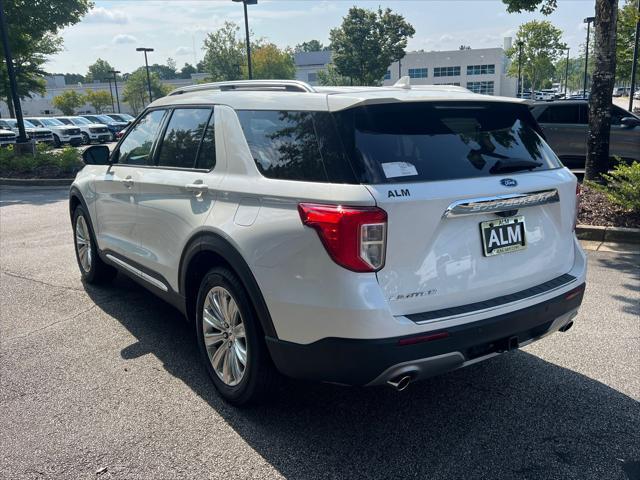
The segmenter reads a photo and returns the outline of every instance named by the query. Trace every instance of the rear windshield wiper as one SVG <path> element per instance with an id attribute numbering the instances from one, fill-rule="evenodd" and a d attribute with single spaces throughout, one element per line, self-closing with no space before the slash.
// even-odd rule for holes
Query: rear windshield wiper
<path id="1" fill-rule="evenodd" d="M 531 160 L 521 159 L 511 159 L 506 161 L 499 160 L 490 168 L 489 172 L 492 174 L 507 173 L 525 170 L 532 170 L 539 167 L 543 165 L 543 163 Z"/>

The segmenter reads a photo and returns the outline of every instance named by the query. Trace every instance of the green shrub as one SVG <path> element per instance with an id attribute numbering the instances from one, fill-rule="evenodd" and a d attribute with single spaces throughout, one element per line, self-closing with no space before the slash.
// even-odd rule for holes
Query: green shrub
<path id="1" fill-rule="evenodd" d="M 606 182 L 606 184 L 600 184 L 592 182 L 587 182 L 588 186 L 605 193 L 608 198 L 611 202 L 624 208 L 636 212 L 640 212 L 640 163 L 634 162 L 630 165 L 620 163 L 616 165 L 614 169 L 607 174 L 601 175 Z"/>
<path id="2" fill-rule="evenodd" d="M 17 155 L 13 146 L 9 146 L 4 148 L 0 148 L 0 176 L 5 177 L 55 178 L 62 177 L 71 177 L 83 167 L 80 151 L 72 147 L 65 147 L 64 149 L 55 151 L 49 146 L 45 144 L 36 144 L 35 154 L 29 154 Z"/>

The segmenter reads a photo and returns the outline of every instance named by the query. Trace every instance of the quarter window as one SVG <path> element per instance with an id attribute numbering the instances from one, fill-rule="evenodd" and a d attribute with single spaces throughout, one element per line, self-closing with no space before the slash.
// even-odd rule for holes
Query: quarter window
<path id="1" fill-rule="evenodd" d="M 153 165 L 153 160 L 151 156 L 152 147 L 160 129 L 165 112 L 165 110 L 155 110 L 147 113 L 132 129 L 122 142 L 119 148 L 118 161 L 120 163 L 136 165 Z"/>
<path id="2" fill-rule="evenodd" d="M 185 108 L 174 110 L 168 123 L 160 148 L 158 156 L 158 166 L 163 166 L 183 168 L 194 168 L 196 163 L 196 158 L 201 140 L 207 128 L 212 111 L 210 108 Z"/>

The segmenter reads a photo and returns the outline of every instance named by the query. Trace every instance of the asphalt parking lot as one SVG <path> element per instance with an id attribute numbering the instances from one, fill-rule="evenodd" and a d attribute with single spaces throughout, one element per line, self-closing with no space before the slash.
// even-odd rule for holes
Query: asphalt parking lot
<path id="1" fill-rule="evenodd" d="M 566 334 L 556 334 L 533 345 L 474 366 L 416 384 L 399 393 L 386 388 L 366 389 L 287 381 L 272 404 L 239 411 L 218 399 L 198 361 L 193 329 L 177 312 L 122 275 L 111 286 L 98 288 L 83 285 L 75 262 L 65 190 L 31 190 L 17 188 L 0 190 L 0 478 L 30 478 L 282 478 L 559 479 L 640 479 L 640 256 L 627 253 L 590 252 L 588 286 L 583 307 L 574 327 Z"/>

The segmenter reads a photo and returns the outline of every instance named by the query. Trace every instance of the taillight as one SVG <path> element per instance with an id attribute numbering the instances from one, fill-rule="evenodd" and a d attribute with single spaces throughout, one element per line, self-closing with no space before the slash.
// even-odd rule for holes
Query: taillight
<path id="1" fill-rule="evenodd" d="M 386 245 L 387 215 L 385 211 L 377 207 L 350 207 L 333 205 L 311 204 L 303 203 L 298 206 L 299 213 L 303 224 L 315 229 L 330 257 L 338 264 L 350 270 L 358 272 L 372 272 L 380 270 L 384 266 Z"/>
<path id="2" fill-rule="evenodd" d="M 577 225 L 579 212 L 580 212 L 581 188 L 579 182 L 576 185 L 576 195 L 575 212 L 573 230 L 575 231 Z"/>

